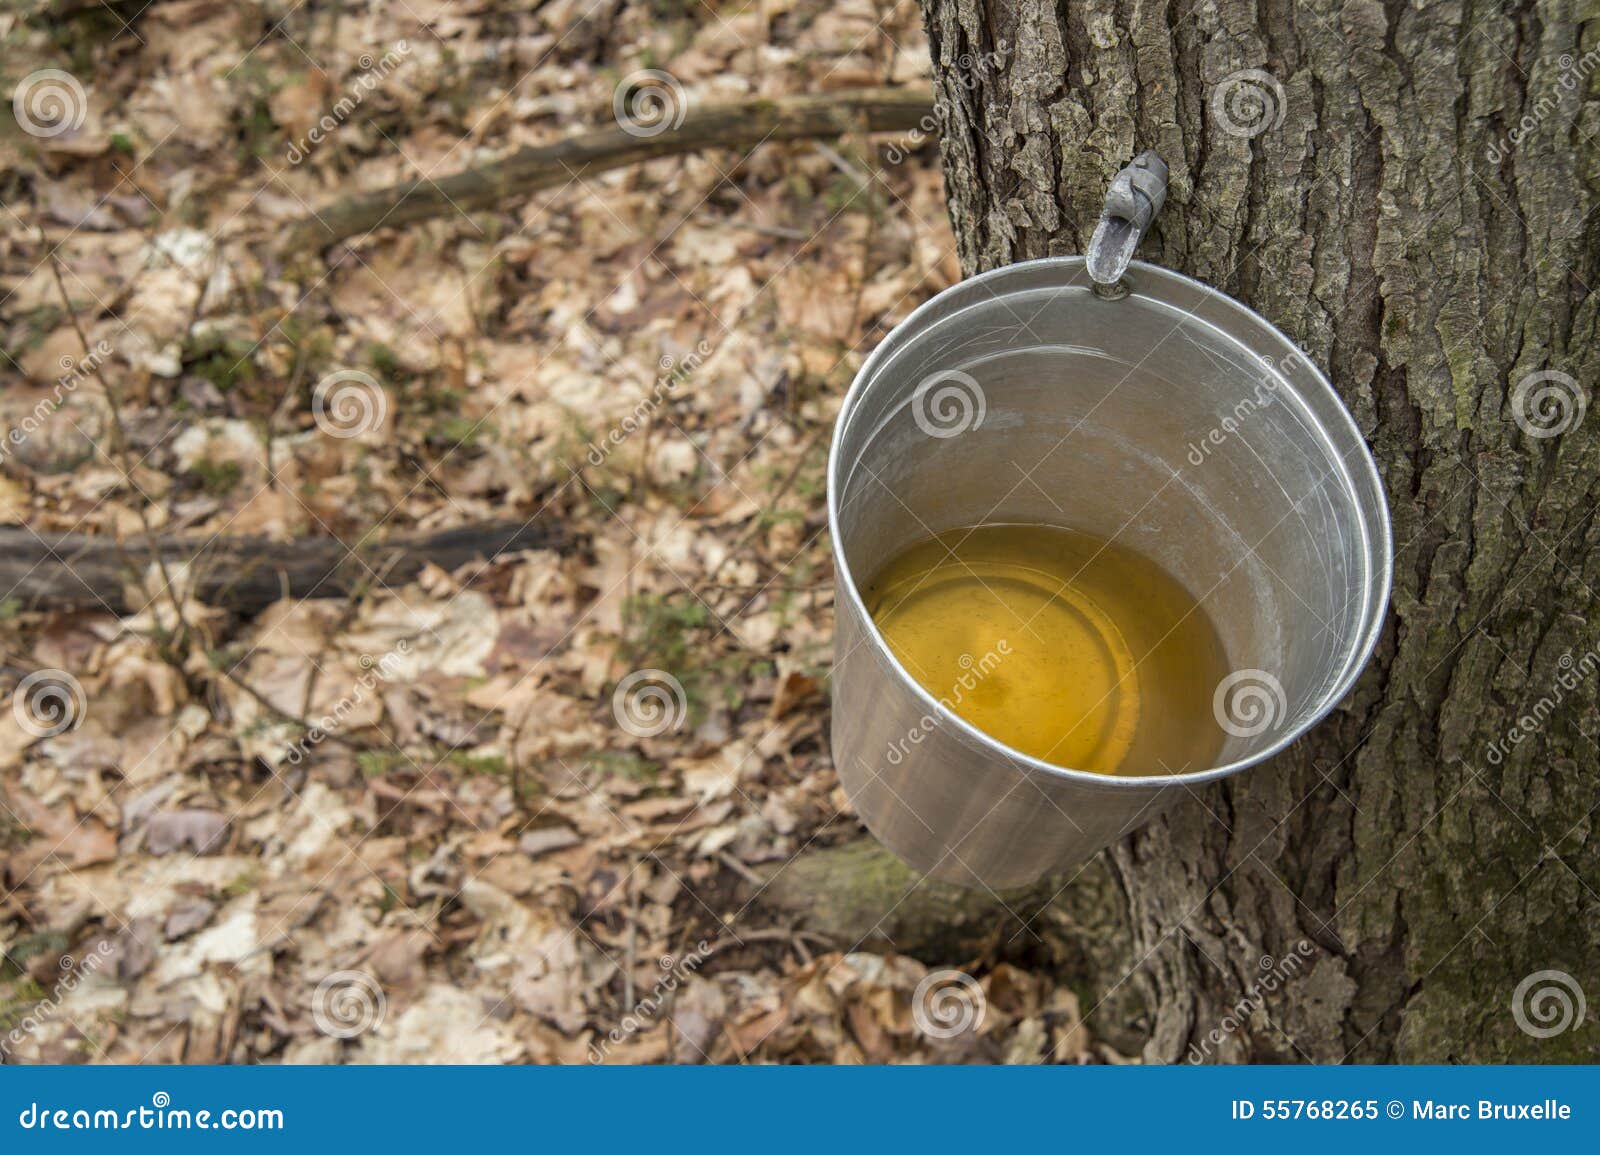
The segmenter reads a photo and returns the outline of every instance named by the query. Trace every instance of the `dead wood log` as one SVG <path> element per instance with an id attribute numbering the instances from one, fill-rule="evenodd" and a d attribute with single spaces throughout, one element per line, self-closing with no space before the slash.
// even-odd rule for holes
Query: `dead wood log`
<path id="1" fill-rule="evenodd" d="M 824 936 L 840 950 L 896 951 L 936 965 L 975 959 L 1037 959 L 1041 953 L 1049 955 L 1087 991 L 1104 990 L 1122 974 L 1107 974 L 1127 932 L 1119 927 L 1126 914 L 1126 899 L 1103 856 L 1067 876 L 1045 879 L 1029 887 L 1001 893 L 931 881 L 919 875 L 867 834 L 832 846 L 814 846 L 764 874 L 764 883 L 745 892 L 760 905 L 789 917 L 797 926 Z"/>
<path id="2" fill-rule="evenodd" d="M 923 879 L 873 839 L 863 836 L 836 846 L 812 848 L 768 873 L 763 886 L 753 891 L 761 905 L 791 915 L 803 928 L 826 936 L 841 949 L 891 950 L 910 955 L 945 960 L 978 956 L 1021 928 L 1021 922 L 1008 916 L 1008 908 L 1027 920 L 1050 900 L 1054 888 L 1042 885 L 1026 892 L 1004 896 Z"/>
<path id="3" fill-rule="evenodd" d="M 882 89 L 711 104 L 689 109 L 681 126 L 652 136 L 634 135 L 617 125 L 572 136 L 548 145 L 522 148 L 503 159 L 439 179 L 421 178 L 339 200 L 290 226 L 278 246 L 283 255 L 323 247 L 377 228 L 410 224 L 456 211 L 475 211 L 509 206 L 537 191 L 615 168 L 714 147 L 750 149 L 764 142 L 839 136 L 853 132 L 932 131 L 932 96 L 928 89 Z"/>
<path id="4" fill-rule="evenodd" d="M 526 522 L 508 521 L 475 524 L 424 534 L 402 534 L 350 546 L 331 536 L 280 541 L 241 536 L 135 538 L 124 541 L 82 534 L 43 535 L 26 528 L 0 529 L 0 589 L 26 609 L 107 608 L 120 614 L 138 611 L 125 592 L 130 580 L 159 558 L 168 568 L 188 564 L 199 601 L 251 614 L 284 597 L 345 597 L 381 573 L 387 583 L 406 582 L 430 562 L 445 569 L 515 551 L 568 546 L 572 539 L 562 525 L 539 516 Z"/>

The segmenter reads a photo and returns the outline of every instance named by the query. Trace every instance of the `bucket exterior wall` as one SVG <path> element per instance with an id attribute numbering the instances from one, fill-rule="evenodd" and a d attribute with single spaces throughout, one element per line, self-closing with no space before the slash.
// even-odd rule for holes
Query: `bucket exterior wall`
<path id="1" fill-rule="evenodd" d="M 1003 890 L 1072 868 L 1201 785 L 1259 765 L 1316 723 L 1347 693 L 1373 649 L 1385 615 L 1392 567 L 1388 514 L 1376 468 L 1352 419 L 1320 372 L 1277 330 L 1234 300 L 1170 271 L 1135 262 L 1122 301 L 1096 297 L 1079 256 L 1019 263 L 958 284 L 924 305 L 890 334 L 864 365 L 841 408 L 829 463 L 829 511 L 836 571 L 833 755 L 842 785 L 872 834 L 917 870 L 943 880 Z M 866 612 L 858 588 L 900 549 L 937 531 L 993 522 L 1045 522 L 1114 538 L 1160 564 L 1204 603 L 1251 698 L 1230 722 L 1219 765 L 1184 774 L 1133 766 L 1138 776 L 1104 776 L 1046 764 L 989 739 L 922 689 L 890 654 Z"/>

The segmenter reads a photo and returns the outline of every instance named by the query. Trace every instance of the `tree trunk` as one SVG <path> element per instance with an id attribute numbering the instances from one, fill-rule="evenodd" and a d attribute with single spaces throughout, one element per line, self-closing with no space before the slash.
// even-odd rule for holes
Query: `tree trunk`
<path id="1" fill-rule="evenodd" d="M 1325 369 L 1368 438 L 1389 492 L 1397 553 L 1393 610 L 1375 660 L 1342 707 L 1274 763 L 1199 795 L 1110 851 L 1097 866 L 1120 880 L 1124 949 L 1096 992 L 1097 1015 L 1140 1026 L 1147 1060 L 1593 1061 L 1600 1043 L 1594 1012 L 1544 1039 L 1525 1031 L 1557 1006 L 1517 987 L 1533 971 L 1562 970 L 1600 1007 L 1600 837 L 1595 833 L 1597 620 L 1600 415 L 1581 415 L 1598 374 L 1596 302 L 1587 289 L 1599 273 L 1600 22 L 1583 23 L 1576 3 L 1317 0 L 1308 4 L 1083 0 L 1053 4 L 925 0 L 950 208 L 968 273 L 1036 256 L 1084 251 L 1109 177 L 1144 147 L 1171 163 L 1171 195 L 1141 255 L 1233 294 L 1286 331 Z M 1518 382 L 1546 369 L 1567 374 L 1564 433 L 1533 437 L 1513 419 Z M 1252 109 L 1244 84 L 1271 103 Z"/>

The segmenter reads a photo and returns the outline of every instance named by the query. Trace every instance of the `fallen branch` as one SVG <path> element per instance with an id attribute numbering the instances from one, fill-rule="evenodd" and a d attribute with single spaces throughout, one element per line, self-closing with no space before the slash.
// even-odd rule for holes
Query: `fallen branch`
<path id="1" fill-rule="evenodd" d="M 137 612 L 139 605 L 130 605 L 124 590 L 134 576 L 153 563 L 190 566 L 195 597 L 205 603 L 251 614 L 284 597 L 347 597 L 376 571 L 385 573 L 385 581 L 405 582 L 429 562 L 445 569 L 512 551 L 568 546 L 572 540 L 563 527 L 541 517 L 531 521 L 482 523 L 427 534 L 399 535 L 355 546 L 366 565 L 354 560 L 344 544 L 333 538 L 305 538 L 283 541 L 249 537 L 156 537 L 119 542 L 108 537 L 77 534 L 42 535 L 26 529 L 0 529 L 0 587 L 27 609 L 108 608 L 117 613 Z"/>
<path id="2" fill-rule="evenodd" d="M 825 935 L 846 949 L 893 950 L 931 961 L 973 957 L 988 952 L 1002 958 L 1037 949 L 1044 934 L 1075 938 L 1059 929 L 1069 923 L 1094 943 L 1108 944 L 1115 934 L 1124 901 L 1103 856 L 1070 873 L 1002 894 L 982 889 L 968 889 L 922 878 L 874 840 L 865 834 L 834 846 L 812 846 L 778 866 L 766 868 L 763 884 L 750 887 L 746 896 L 793 919 L 797 927 Z M 1088 973 L 1111 963 L 1095 958 L 1092 948 L 1084 947 L 1080 968 Z"/>
<path id="3" fill-rule="evenodd" d="M 339 200 L 290 226 L 279 246 L 282 253 L 322 247 L 381 227 L 406 225 L 456 211 L 475 211 L 511 205 L 535 192 L 593 174 L 650 160 L 715 147 L 749 149 L 764 142 L 838 136 L 854 132 L 908 131 L 917 128 L 932 114 L 932 95 L 927 89 L 868 89 L 843 93 L 710 104 L 689 110 L 681 126 L 653 136 L 634 136 L 619 125 L 577 135 L 544 146 L 523 148 L 501 160 L 436 180 L 418 179 Z"/>

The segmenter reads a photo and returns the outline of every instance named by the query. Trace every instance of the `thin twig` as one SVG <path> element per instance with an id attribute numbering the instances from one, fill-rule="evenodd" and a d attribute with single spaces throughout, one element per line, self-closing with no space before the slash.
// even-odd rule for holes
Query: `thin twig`
<path id="1" fill-rule="evenodd" d="M 765 885 L 765 880 L 735 856 L 725 850 L 718 852 L 718 858 L 727 866 L 747 882 L 757 887 Z"/>
<path id="2" fill-rule="evenodd" d="M 126 430 L 122 422 L 117 395 L 101 370 L 99 361 L 90 346 L 74 305 L 65 286 L 60 261 L 52 248 L 49 257 L 53 278 L 68 317 L 83 350 L 84 360 L 101 386 L 110 418 L 113 451 L 121 461 L 114 461 L 139 499 L 145 497 L 133 475 L 136 464 L 131 464 Z M 164 592 L 169 596 L 176 619 L 177 636 L 174 640 L 174 650 L 181 653 L 190 631 L 182 605 L 164 557 L 154 548 L 156 538 L 143 503 L 136 499 L 132 502 L 147 544 L 151 546 Z M 41 243 L 48 249 L 49 241 L 41 227 L 39 231 Z"/>
<path id="3" fill-rule="evenodd" d="M 811 451 L 822 435 L 821 430 L 812 434 L 801 448 L 793 464 L 769 499 L 769 504 L 776 504 L 795 483 Z M 747 547 L 763 525 L 759 512 L 738 539 L 730 547 L 716 571 L 711 575 L 712 579 L 732 560 Z"/>

